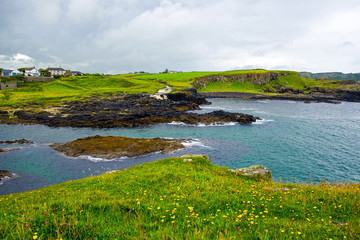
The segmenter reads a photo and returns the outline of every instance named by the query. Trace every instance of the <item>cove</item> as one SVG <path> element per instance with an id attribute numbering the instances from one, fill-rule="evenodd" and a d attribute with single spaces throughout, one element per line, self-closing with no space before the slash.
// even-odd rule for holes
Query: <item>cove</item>
<path id="1" fill-rule="evenodd" d="M 213 105 L 203 105 L 201 110 L 196 112 L 210 112 L 216 110 L 221 110 L 233 112 L 241 112 L 258 116 L 263 119 L 250 125 L 229 124 L 221 126 L 190 126 L 176 123 L 155 125 L 148 127 L 103 129 L 62 127 L 54 128 L 43 126 L 13 125 L 0 125 L 0 140 L 28 139 L 34 142 L 33 144 L 17 145 L 0 144 L 0 148 L 13 147 L 18 147 L 22 149 L 0 154 L 0 169 L 8 170 L 16 175 L 14 179 L 0 182 L 0 194 L 6 194 L 31 190 L 54 184 L 100 174 L 112 170 L 120 170 L 136 165 L 172 156 L 178 156 L 190 153 L 208 155 L 212 163 L 221 166 L 225 166 L 233 169 L 255 165 L 264 165 L 272 171 L 274 180 L 308 182 L 310 178 L 314 183 L 323 180 L 340 182 L 344 181 L 355 182 L 360 178 L 360 103 L 344 102 L 340 104 L 316 103 L 306 104 L 301 102 L 268 100 L 264 101 L 246 101 L 238 99 L 208 99 Z M 186 149 L 167 154 L 155 153 L 138 157 L 109 160 L 85 157 L 81 158 L 68 158 L 50 148 L 48 144 L 72 141 L 76 139 L 95 135 L 108 136 L 120 136 L 136 138 L 149 138 L 153 137 L 194 139 Z"/>

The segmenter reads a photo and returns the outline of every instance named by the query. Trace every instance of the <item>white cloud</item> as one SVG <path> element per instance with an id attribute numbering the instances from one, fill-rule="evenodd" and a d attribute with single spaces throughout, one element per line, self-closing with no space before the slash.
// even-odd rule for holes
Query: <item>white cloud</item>
<path id="1" fill-rule="evenodd" d="M 1 0 L 0 9 L 15 9 L 20 7 L 30 9 L 26 12 L 4 12 L 1 16 L 0 36 L 2 40 L 0 54 L 10 56 L 20 52 L 32 57 L 34 63 L 41 66 L 58 65 L 74 68 L 87 72 L 125 72 L 142 70 L 156 72 L 166 68 L 186 71 L 199 70 L 223 70 L 253 66 L 270 69 L 280 67 L 295 70 L 330 71 L 346 71 L 359 72 L 359 64 L 360 26 L 359 3 L 355 0 L 345 0 L 341 2 L 333 0 L 296 0 L 292 1 L 278 0 L 274 1 L 256 0 L 199 0 L 195 1 L 187 0 L 55 0 L 51 1 L 31 0 L 23 0 L 21 4 L 10 0 Z"/>
<path id="2" fill-rule="evenodd" d="M 32 58 L 28 56 L 23 54 L 18 53 L 11 56 L 4 55 L 0 55 L 0 66 L 5 66 L 5 68 L 18 69 L 16 68 L 25 67 L 32 67 L 32 66 L 35 62 L 36 61 Z"/>

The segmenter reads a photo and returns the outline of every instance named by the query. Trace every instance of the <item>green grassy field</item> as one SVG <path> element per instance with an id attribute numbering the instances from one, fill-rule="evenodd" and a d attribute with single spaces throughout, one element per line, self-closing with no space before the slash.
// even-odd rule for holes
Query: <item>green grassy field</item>
<path id="1" fill-rule="evenodd" d="M 88 75 L 86 76 L 77 76 L 66 78 L 62 78 L 51 82 L 41 83 L 25 83 L 19 84 L 20 88 L 0 91 L 0 106 L 13 106 L 34 101 L 47 105 L 58 104 L 62 101 L 67 100 L 76 100 L 96 94 L 101 95 L 127 93 L 154 93 L 165 86 L 160 83 L 152 81 L 138 79 L 133 77 L 134 75 L 114 75 L 110 76 L 98 75 Z"/>
<path id="2" fill-rule="evenodd" d="M 295 90 L 299 90 L 305 93 L 309 93 L 311 88 L 317 87 L 318 88 L 331 90 L 336 89 L 344 89 L 342 90 L 356 89 L 360 91 L 360 86 L 345 85 L 341 85 L 339 81 L 328 80 L 324 80 L 306 79 L 299 76 L 297 72 L 293 72 L 281 71 L 288 74 L 270 82 L 262 85 L 253 84 L 249 81 L 242 83 L 237 81 L 217 82 L 213 82 L 207 83 L 206 87 L 202 89 L 198 89 L 198 92 L 243 92 L 260 94 L 271 95 L 279 95 L 278 90 L 282 88 L 291 88 Z M 240 74 L 254 74 L 255 72 L 259 73 L 265 73 L 270 71 L 258 70 L 254 72 L 250 71 L 237 71 L 231 74 L 225 72 L 220 75 L 226 76 Z M 282 72 L 280 71 L 271 71 L 272 72 Z"/>
<path id="3" fill-rule="evenodd" d="M 192 87 L 191 83 L 195 80 L 195 78 L 219 73 L 217 72 L 187 72 L 181 73 L 183 72 L 179 73 L 169 73 L 153 74 L 149 74 L 139 75 L 135 77 L 136 79 L 147 80 L 151 80 L 157 82 L 163 82 L 170 86 L 175 90 L 179 90 Z"/>
<path id="4" fill-rule="evenodd" d="M 285 87 L 299 90 L 305 93 L 309 92 L 311 88 L 316 87 L 324 89 L 350 89 L 355 88 L 360 92 L 360 86 L 342 85 L 337 81 L 331 81 L 308 79 L 301 78 L 297 72 L 285 71 L 253 70 L 237 70 L 239 71 L 216 72 L 192 72 L 178 73 L 156 74 L 136 74 L 110 75 L 90 74 L 83 76 L 79 76 L 59 79 L 51 82 L 43 83 L 19 83 L 19 89 L 0 90 L 0 107 L 28 106 L 27 104 L 35 101 L 46 106 L 56 105 L 66 100 L 69 101 L 83 99 L 92 95 L 102 95 L 128 93 L 154 93 L 163 88 L 165 84 L 172 87 L 176 91 L 187 88 L 193 87 L 192 83 L 198 78 L 209 76 L 223 76 L 228 77 L 233 75 L 250 74 L 263 74 L 271 72 L 278 73 L 285 73 L 286 75 L 263 85 L 252 84 L 249 80 L 244 83 L 228 79 L 224 82 L 211 82 L 207 83 L 205 88 L 198 89 L 199 92 L 232 92 L 236 91 L 271 95 L 278 94 L 278 90 Z M 32 105 L 33 108 L 38 105 Z"/>
<path id="5" fill-rule="evenodd" d="M 29 192 L 0 196 L 0 239 L 7 239 L 357 239 L 360 235 L 360 184 L 336 184 L 295 184 L 258 181 L 237 175 L 226 168 L 212 165 L 205 156 L 170 158 L 140 165 L 121 171 L 64 183 Z M 194 159 L 191 161 L 184 161 L 184 159 Z"/>

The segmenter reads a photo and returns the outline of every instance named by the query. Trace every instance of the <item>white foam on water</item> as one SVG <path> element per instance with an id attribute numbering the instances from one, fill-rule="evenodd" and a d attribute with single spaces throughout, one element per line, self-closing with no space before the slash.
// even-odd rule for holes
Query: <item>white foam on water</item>
<path id="1" fill-rule="evenodd" d="M 188 124 L 181 122 L 174 122 L 174 121 L 171 123 L 167 123 L 170 125 L 186 126 L 201 127 L 212 127 L 217 126 L 215 127 L 221 126 L 219 127 L 224 126 L 233 126 L 237 124 L 237 122 L 221 123 L 215 123 L 209 124 L 207 125 L 203 123 L 195 124 Z"/>
<path id="2" fill-rule="evenodd" d="M 173 121 L 173 122 L 167 124 L 172 125 L 188 125 L 182 122 Z"/>
<path id="3" fill-rule="evenodd" d="M 123 157 L 111 159 L 100 158 L 89 156 L 91 155 L 82 155 L 77 158 L 79 158 L 89 160 L 95 162 L 103 162 L 108 161 L 106 162 L 112 161 L 116 161 L 123 160 L 129 157 Z"/>
<path id="4" fill-rule="evenodd" d="M 269 119 L 257 119 L 256 122 L 251 123 L 254 125 L 262 125 L 269 122 L 273 122 L 275 120 Z"/>
<path id="5" fill-rule="evenodd" d="M 0 185 L 1 185 L 6 181 L 10 180 L 18 176 L 15 175 L 17 174 L 11 173 L 12 175 L 12 177 L 4 176 L 6 177 L 1 178 Z"/>
<path id="6" fill-rule="evenodd" d="M 206 146 L 204 143 L 199 140 L 195 139 L 196 140 L 191 140 L 181 143 L 187 148 L 196 147 L 209 148 L 211 147 Z"/>
<path id="7" fill-rule="evenodd" d="M 265 104 L 270 103 L 270 100 L 258 100 L 255 102 L 262 103 L 267 103 Z"/>
<path id="8" fill-rule="evenodd" d="M 201 123 L 197 125 L 194 126 L 203 127 L 219 127 L 230 126 L 234 126 L 238 123 L 236 122 L 230 122 L 228 123 L 213 123 L 208 125 Z"/>

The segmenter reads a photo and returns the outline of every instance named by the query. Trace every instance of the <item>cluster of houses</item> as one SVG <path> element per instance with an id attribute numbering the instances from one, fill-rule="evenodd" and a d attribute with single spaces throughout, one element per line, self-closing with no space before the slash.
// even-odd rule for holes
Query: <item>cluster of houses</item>
<path id="1" fill-rule="evenodd" d="M 39 70 L 34 67 L 32 68 L 20 69 L 16 70 L 6 69 L 2 69 L 1 72 L 0 76 L 7 77 L 21 75 L 25 76 L 25 77 L 27 81 L 36 82 L 43 82 L 52 81 L 54 80 L 54 76 L 79 76 L 83 75 L 81 72 L 77 71 L 72 71 L 66 70 L 62 68 L 61 67 L 57 68 L 48 67 L 47 69 L 43 70 Z M 16 82 L 10 82 L 4 81 L 6 82 L 0 82 L 0 90 L 7 89 L 13 89 L 18 87 Z M 22 70 L 24 71 L 19 71 Z"/>
<path id="2" fill-rule="evenodd" d="M 39 70 L 34 67 L 32 68 L 24 69 L 23 73 L 18 70 L 3 69 L 1 72 L 1 76 L 11 76 L 22 75 L 27 76 L 40 77 L 42 74 Z M 48 68 L 44 70 L 48 71 L 51 75 L 52 76 L 61 75 L 63 76 L 68 73 L 69 75 L 74 76 L 78 75 L 82 75 L 82 73 L 78 71 L 72 71 L 66 70 L 60 67 L 58 68 L 48 67 Z"/>

